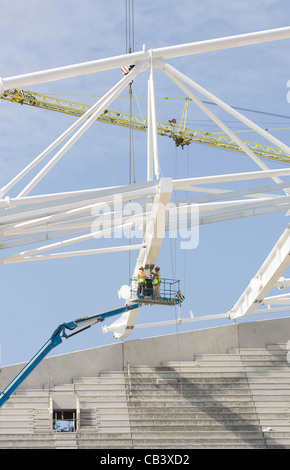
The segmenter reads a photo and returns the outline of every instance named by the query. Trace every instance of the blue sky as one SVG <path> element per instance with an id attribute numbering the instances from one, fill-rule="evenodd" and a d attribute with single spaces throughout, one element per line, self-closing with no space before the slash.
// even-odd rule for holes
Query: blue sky
<path id="1" fill-rule="evenodd" d="M 118 296 L 118 289 L 129 280 L 129 267 L 134 267 L 136 254 L 123 253 L 28 263 L 1 265 L 1 318 L 0 337 L 2 366 L 29 360 L 60 323 L 123 305 Z M 118 0 L 81 0 L 26 0 L 3 0 L 1 6 L 0 41 L 0 77 L 5 77 L 118 55 L 126 52 L 125 21 L 125 2 Z M 164 277 L 175 277 L 181 280 L 181 286 L 186 298 L 181 310 L 182 317 L 188 317 L 191 310 L 199 316 L 227 312 L 240 296 L 289 222 L 285 212 L 209 225 L 200 228 L 199 245 L 195 250 L 179 250 L 179 241 L 165 240 L 158 259 Z M 288 0 L 239 0 L 170 1 L 135 0 L 135 51 L 141 50 L 144 43 L 149 49 L 286 26 L 290 24 L 290 13 Z M 289 40 L 170 60 L 171 64 L 231 105 L 290 116 L 290 106 L 286 98 L 290 67 Z M 31 193 L 36 194 L 127 184 L 129 176 L 129 135 L 127 130 L 99 123 L 93 126 Z M 0 101 L 0 186 L 5 184 L 67 128 L 73 121 L 74 117 Z M 177 178 L 257 170 L 257 166 L 246 156 L 193 144 L 183 150 L 176 148 L 172 140 L 159 137 L 160 164 L 163 175 Z M 32 91 L 56 95 L 68 95 L 75 101 L 92 104 L 122 77 L 120 69 L 31 87 Z M 161 97 L 183 98 L 183 93 L 158 70 L 156 74 L 157 120 L 166 121 L 173 118 L 180 119 L 184 102 L 180 100 L 165 100 Z M 97 326 L 61 344 L 52 354 L 60 354 L 116 342 L 111 334 L 103 335 L 101 327 Z M 178 311 L 173 307 L 143 307 L 136 323 L 143 323 L 175 319 Z M 135 131 L 134 138 L 137 183 L 146 179 L 146 135 Z M 133 114 L 146 116 L 147 73 L 134 80 Z M 212 131 L 216 129 L 201 112 L 190 103 L 188 123 L 191 128 Z M 246 114 L 264 128 L 290 127 L 289 120 L 251 113 Z M 136 330 L 128 340 L 176 332 L 176 327 Z M 110 108 L 129 113 L 128 93 L 124 92 Z M 213 323 L 202 322 L 178 326 L 178 332 L 222 324 L 220 320 Z M 234 130 L 241 129 L 234 119 L 214 109 Z M 289 145 L 289 129 L 272 133 Z M 270 168 L 286 167 L 283 163 L 267 161 Z M 244 139 L 260 143 L 260 138 L 251 133 Z M 10 195 L 15 195 L 21 189 L 18 185 Z"/>

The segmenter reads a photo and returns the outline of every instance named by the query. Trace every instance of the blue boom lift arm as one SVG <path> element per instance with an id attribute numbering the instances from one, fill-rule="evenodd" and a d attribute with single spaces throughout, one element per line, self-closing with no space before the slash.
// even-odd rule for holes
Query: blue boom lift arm
<path id="1" fill-rule="evenodd" d="M 85 330 L 98 323 L 103 321 L 108 317 L 126 312 L 126 311 L 141 307 L 137 304 L 133 304 L 90 316 L 79 318 L 73 321 L 59 325 L 47 342 L 42 347 L 24 367 L 0 394 L 0 408 L 9 399 L 11 395 L 44 358 L 48 355 L 50 351 L 60 344 L 62 343 L 62 337 L 67 339 Z M 81 327 L 83 328 L 67 335 L 66 330 L 71 331 Z"/>

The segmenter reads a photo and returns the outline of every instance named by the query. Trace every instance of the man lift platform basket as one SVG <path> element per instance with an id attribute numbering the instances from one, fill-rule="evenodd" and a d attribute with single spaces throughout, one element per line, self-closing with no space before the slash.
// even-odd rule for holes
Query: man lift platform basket
<path id="1" fill-rule="evenodd" d="M 145 278 L 145 285 L 144 289 L 140 292 L 138 292 L 137 282 L 137 278 L 132 278 L 130 281 L 130 285 L 131 301 L 135 303 L 146 304 L 155 305 L 153 304 L 166 305 L 177 305 L 182 303 L 185 298 L 182 294 L 180 290 L 180 281 L 173 279 L 161 279 L 160 284 L 160 297 L 154 296 L 153 280 L 150 278 Z"/>

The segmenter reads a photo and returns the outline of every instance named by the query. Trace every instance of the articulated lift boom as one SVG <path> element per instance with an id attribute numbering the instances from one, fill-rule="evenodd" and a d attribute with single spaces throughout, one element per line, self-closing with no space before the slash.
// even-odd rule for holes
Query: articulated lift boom
<path id="1" fill-rule="evenodd" d="M 139 304 L 132 304 L 112 310 L 77 319 L 73 321 L 59 325 L 50 338 L 10 383 L 0 394 L 0 408 L 9 399 L 11 395 L 44 358 L 49 354 L 49 352 L 61 343 L 62 343 L 62 337 L 67 339 L 89 328 L 95 324 L 103 321 L 108 317 L 119 314 L 121 314 L 129 310 L 140 308 Z M 66 334 L 66 329 L 71 331 L 81 327 L 83 328 L 71 334 Z"/>

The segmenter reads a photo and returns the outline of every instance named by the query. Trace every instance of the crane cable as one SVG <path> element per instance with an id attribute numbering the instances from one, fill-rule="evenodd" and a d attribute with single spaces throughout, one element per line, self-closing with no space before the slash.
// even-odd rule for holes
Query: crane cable
<path id="1" fill-rule="evenodd" d="M 125 6 L 126 28 L 126 53 L 130 53 L 134 52 L 134 0 L 125 0 Z M 130 109 L 129 116 L 130 114 L 130 124 L 129 131 L 130 129 L 129 146 L 129 184 L 131 184 L 132 180 L 131 172 L 133 172 L 133 183 L 137 182 L 136 181 L 135 176 L 135 165 L 134 152 L 133 129 L 133 123 L 132 100 L 132 81 L 129 85 Z"/>
<path id="2" fill-rule="evenodd" d="M 125 8 L 126 36 L 126 53 L 132 53 L 134 50 L 134 0 L 125 0 Z M 133 185 L 136 182 L 135 177 L 135 167 L 134 152 L 133 129 L 133 123 L 132 100 L 132 81 L 129 85 L 130 108 L 129 115 L 130 115 L 129 138 L 129 184 L 131 185 L 132 181 L 132 177 L 131 173 L 133 168 Z M 129 275 L 129 284 L 130 286 L 131 268 L 131 253 L 129 249 L 128 255 L 129 267 L 128 265 Z M 131 236 L 129 236 L 129 246 L 131 243 Z"/>

